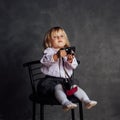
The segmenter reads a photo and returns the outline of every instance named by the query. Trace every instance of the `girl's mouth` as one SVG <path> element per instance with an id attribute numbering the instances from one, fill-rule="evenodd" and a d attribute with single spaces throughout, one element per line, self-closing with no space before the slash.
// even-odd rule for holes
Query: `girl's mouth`
<path id="1" fill-rule="evenodd" d="M 63 41 L 58 41 L 59 43 Z"/>

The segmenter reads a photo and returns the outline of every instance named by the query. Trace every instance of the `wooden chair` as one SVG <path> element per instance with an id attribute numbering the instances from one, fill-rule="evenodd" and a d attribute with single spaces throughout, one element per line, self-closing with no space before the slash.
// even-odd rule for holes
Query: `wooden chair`
<path id="1" fill-rule="evenodd" d="M 44 106 L 47 105 L 60 105 L 60 103 L 54 98 L 48 95 L 49 96 L 45 96 L 41 95 L 41 96 L 37 94 L 37 90 L 36 89 L 38 81 L 42 79 L 41 78 L 45 77 L 44 76 L 41 72 L 40 69 L 41 65 L 40 60 L 34 60 L 36 61 L 31 61 L 23 64 L 23 66 L 28 68 L 29 75 L 32 89 L 32 92 L 29 97 L 32 102 L 33 105 L 31 106 L 33 107 L 32 110 L 33 111 L 32 120 L 35 120 L 36 114 L 36 104 L 40 104 L 40 120 L 44 120 Z M 74 103 L 78 103 L 79 112 L 80 118 L 80 120 L 83 120 L 83 111 L 82 102 L 79 101 L 81 100 L 78 100 L 75 96 L 71 96 L 67 98 Z M 75 113 L 74 109 L 71 109 L 71 114 L 72 120 L 75 120 Z"/>

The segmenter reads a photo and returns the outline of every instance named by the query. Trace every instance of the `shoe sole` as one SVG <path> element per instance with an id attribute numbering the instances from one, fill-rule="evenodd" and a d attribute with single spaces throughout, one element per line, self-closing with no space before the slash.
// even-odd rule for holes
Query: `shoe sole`
<path id="1" fill-rule="evenodd" d="M 77 105 L 75 106 L 68 106 L 67 108 L 67 106 L 62 109 L 66 112 L 77 107 Z"/>
<path id="2" fill-rule="evenodd" d="M 90 109 L 96 105 L 97 103 L 98 102 L 94 103 L 88 106 L 86 106 L 86 109 Z"/>

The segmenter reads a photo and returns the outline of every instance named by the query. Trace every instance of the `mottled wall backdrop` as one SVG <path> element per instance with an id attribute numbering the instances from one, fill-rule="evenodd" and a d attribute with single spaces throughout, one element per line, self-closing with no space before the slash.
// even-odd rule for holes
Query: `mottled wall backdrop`
<path id="1" fill-rule="evenodd" d="M 23 68 L 23 63 L 31 60 L 40 59 L 42 51 L 42 42 L 44 34 L 50 27 L 57 26 L 62 26 L 66 31 L 72 45 L 76 46 L 77 51 L 77 56 L 80 60 L 81 64 L 76 71 L 76 75 L 79 79 L 79 85 L 88 93 L 89 97 L 98 101 L 98 105 L 94 108 L 90 110 L 84 110 L 84 120 L 120 120 L 120 56 L 120 0 L 1 0 L 0 3 L 0 120 L 31 120 L 32 115 L 32 105 L 28 98 L 31 91 L 31 89 L 26 69 Z M 46 106 L 46 120 L 59 120 L 63 119 L 70 120 L 69 112 L 65 114 L 59 106 L 51 107 L 53 106 Z M 39 106 L 38 108 L 38 112 L 36 116 L 39 120 Z M 76 111 L 76 119 L 79 120 L 79 116 Z"/>

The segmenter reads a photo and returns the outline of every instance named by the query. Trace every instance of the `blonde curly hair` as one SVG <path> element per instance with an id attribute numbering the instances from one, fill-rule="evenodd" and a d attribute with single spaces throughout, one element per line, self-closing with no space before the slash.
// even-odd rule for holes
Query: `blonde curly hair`
<path id="1" fill-rule="evenodd" d="M 53 27 L 49 30 L 48 31 L 45 35 L 43 45 L 45 49 L 49 47 L 53 47 L 51 45 L 52 34 L 56 32 L 62 31 L 64 36 L 66 40 L 66 43 L 64 47 L 70 47 L 70 43 L 68 39 L 67 35 L 65 31 L 62 27 L 56 26 L 58 27 Z"/>

